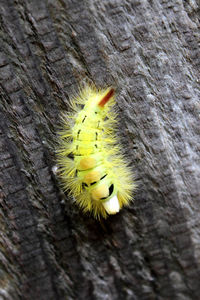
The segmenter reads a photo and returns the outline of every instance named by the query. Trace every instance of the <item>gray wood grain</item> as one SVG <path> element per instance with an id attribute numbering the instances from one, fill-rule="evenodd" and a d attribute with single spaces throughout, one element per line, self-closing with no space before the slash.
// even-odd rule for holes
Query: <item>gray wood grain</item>
<path id="1" fill-rule="evenodd" d="M 181 300 L 200 299 L 200 182 L 200 100 L 199 4 L 198 0 L 98 0 L 94 1 L 64 0 L 1 0 L 0 65 L 0 91 L 1 95 L 0 110 L 0 228 L 0 299 L 94 299 Z M 119 129 L 124 147 L 135 171 L 139 187 L 133 204 L 105 221 L 99 222 L 82 214 L 62 190 L 54 170 L 55 165 L 56 133 L 61 112 L 69 109 L 69 99 L 84 81 L 90 81 L 100 87 L 111 85 L 117 88 L 117 104 L 119 111 Z"/>

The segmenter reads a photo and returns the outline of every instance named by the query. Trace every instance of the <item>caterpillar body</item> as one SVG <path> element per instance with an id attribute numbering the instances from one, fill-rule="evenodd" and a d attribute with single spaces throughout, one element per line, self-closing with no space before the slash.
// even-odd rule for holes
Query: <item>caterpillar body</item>
<path id="1" fill-rule="evenodd" d="M 123 205 L 128 205 L 132 198 L 132 193 L 135 188 L 132 172 L 128 165 L 119 145 L 118 139 L 115 133 L 116 121 L 116 113 L 113 108 L 115 103 L 114 96 L 114 89 L 110 88 L 103 90 L 97 90 L 93 87 L 88 86 L 82 89 L 79 96 L 71 101 L 72 112 L 63 115 L 62 126 L 59 132 L 60 139 L 59 148 L 57 153 L 60 175 L 65 190 L 70 190 L 75 199 L 76 203 L 82 208 L 84 212 L 90 212 L 97 218 L 103 217 L 105 218 L 110 214 L 114 214 L 118 212 Z"/>

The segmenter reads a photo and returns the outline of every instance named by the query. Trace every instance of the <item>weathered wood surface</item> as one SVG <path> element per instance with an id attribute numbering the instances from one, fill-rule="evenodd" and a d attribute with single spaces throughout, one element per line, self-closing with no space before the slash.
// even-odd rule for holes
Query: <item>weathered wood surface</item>
<path id="1" fill-rule="evenodd" d="M 1 0 L 0 70 L 1 90 L 0 117 L 0 164 L 1 168 L 0 245 L 0 299 L 103 299 L 148 299 L 178 299 L 183 300 L 200 299 L 200 154 L 200 103 L 199 70 L 200 56 L 198 44 L 200 40 L 199 23 L 199 0 L 98 0 L 94 1 L 66 0 Z M 84 79 L 92 80 L 98 87 L 112 84 L 118 87 L 117 101 L 120 112 L 120 124 L 124 145 L 132 162 L 140 185 L 133 204 L 128 208 L 100 223 L 82 214 L 62 192 L 52 168 L 55 164 L 56 129 L 61 111 L 68 109 L 68 99 Z"/>

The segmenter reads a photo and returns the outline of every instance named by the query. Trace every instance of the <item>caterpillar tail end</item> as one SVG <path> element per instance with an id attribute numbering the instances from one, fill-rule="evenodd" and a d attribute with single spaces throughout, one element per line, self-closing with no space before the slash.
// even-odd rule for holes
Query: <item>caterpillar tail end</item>
<path id="1" fill-rule="evenodd" d="M 103 108 L 108 101 L 113 97 L 114 93 L 115 92 L 113 88 L 111 88 L 107 93 L 101 100 L 98 104 L 99 106 L 99 107 Z"/>
<path id="2" fill-rule="evenodd" d="M 115 196 L 111 198 L 107 201 L 103 203 L 103 205 L 105 209 L 108 214 L 115 214 L 119 212 L 120 208 L 119 202 L 117 197 L 115 194 Z"/>

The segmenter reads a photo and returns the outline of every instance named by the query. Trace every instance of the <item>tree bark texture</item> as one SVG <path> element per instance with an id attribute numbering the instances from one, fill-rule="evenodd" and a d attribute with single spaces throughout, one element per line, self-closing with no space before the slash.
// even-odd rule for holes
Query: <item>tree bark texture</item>
<path id="1" fill-rule="evenodd" d="M 200 97 L 199 6 L 199 0 L 94 0 L 0 0 L 1 17 L 0 52 L 0 152 L 1 181 L 0 222 L 0 299 L 29 299 L 33 300 L 82 299 L 177 300 L 200 299 L 200 154 Z M 73 199 L 62 192 L 55 171 L 56 132 L 61 112 L 69 109 L 69 99 L 84 80 L 93 82 L 99 87 L 110 85 L 117 87 L 117 105 L 119 109 L 119 128 L 122 138 L 122 143 L 134 168 L 139 186 L 133 204 L 116 215 L 100 222 L 83 214 L 73 203 Z"/>

